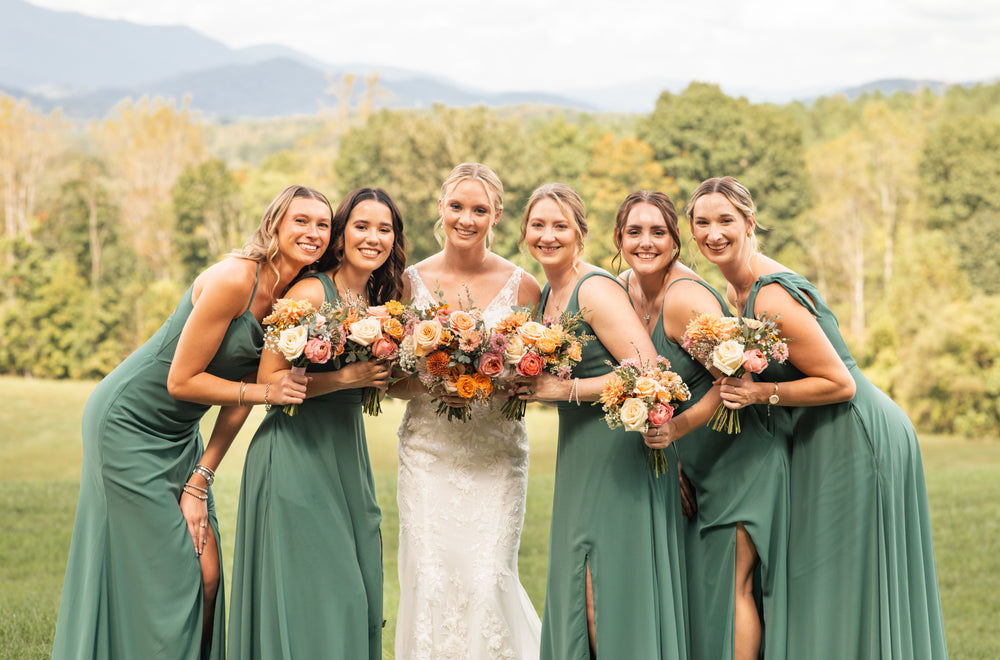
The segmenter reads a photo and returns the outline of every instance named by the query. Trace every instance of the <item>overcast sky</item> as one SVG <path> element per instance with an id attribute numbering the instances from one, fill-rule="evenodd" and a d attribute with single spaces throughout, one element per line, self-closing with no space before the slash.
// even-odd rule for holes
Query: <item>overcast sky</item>
<path id="1" fill-rule="evenodd" d="M 37 5 L 146 24 L 187 25 L 232 47 L 279 43 L 333 64 L 358 63 L 405 68 L 443 76 L 470 86 L 493 91 L 539 90 L 566 91 L 653 79 L 659 82 L 710 81 L 732 90 L 796 91 L 850 86 L 879 79 L 900 77 L 960 82 L 1000 78 L 1000 2 L 994 0 L 503 0 L 182 0 L 28 0 Z"/>

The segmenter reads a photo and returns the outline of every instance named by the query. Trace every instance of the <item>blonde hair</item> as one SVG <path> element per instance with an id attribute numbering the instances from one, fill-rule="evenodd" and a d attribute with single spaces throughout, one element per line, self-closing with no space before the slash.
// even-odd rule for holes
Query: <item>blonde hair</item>
<path id="1" fill-rule="evenodd" d="M 475 180 L 482 184 L 490 202 L 490 209 L 491 225 L 487 234 L 487 248 L 491 249 L 494 241 L 493 218 L 497 217 L 503 210 L 503 185 L 495 171 L 483 164 L 472 162 L 464 162 L 453 168 L 443 182 L 438 200 L 439 204 L 443 201 L 449 192 L 462 181 Z M 434 226 L 433 233 L 439 245 L 443 246 L 445 241 L 443 229 L 443 217 L 439 217 Z"/>
<path id="2" fill-rule="evenodd" d="M 246 258 L 265 265 L 278 277 L 279 273 L 275 260 L 279 251 L 277 228 L 294 199 L 311 199 L 319 201 L 326 205 L 332 217 L 333 211 L 331 204 L 324 194 L 314 189 L 299 185 L 288 186 L 276 196 L 265 210 L 258 226 L 243 247 L 230 253 L 230 256 Z M 302 270 L 310 270 L 311 266 Z"/>
<path id="3" fill-rule="evenodd" d="M 588 230 L 584 203 L 579 194 L 571 187 L 562 183 L 549 183 L 537 188 L 528 199 L 521 225 L 521 231 L 518 246 L 522 246 L 525 240 L 528 221 L 533 206 L 543 199 L 549 199 L 557 204 L 565 217 L 573 223 L 577 240 L 578 254 L 584 250 L 584 243 Z"/>
<path id="4" fill-rule="evenodd" d="M 696 202 L 702 197 L 716 193 L 722 194 L 743 216 L 749 224 L 752 217 L 754 221 L 748 235 L 751 245 L 752 253 L 760 253 L 760 245 L 756 233 L 756 208 L 749 190 L 736 179 L 730 176 L 711 178 L 703 181 L 694 192 L 687 204 L 685 211 L 689 221 L 693 223 L 693 210 Z"/>

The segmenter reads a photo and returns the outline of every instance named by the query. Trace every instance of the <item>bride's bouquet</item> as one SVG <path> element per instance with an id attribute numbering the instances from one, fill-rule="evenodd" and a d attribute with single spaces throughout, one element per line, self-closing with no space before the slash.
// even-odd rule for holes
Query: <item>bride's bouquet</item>
<path id="1" fill-rule="evenodd" d="M 583 312 L 572 314 L 565 312 L 556 319 L 547 319 L 542 323 L 532 320 L 533 316 L 530 309 L 516 306 L 510 314 L 495 326 L 490 336 L 487 349 L 480 360 L 480 372 L 506 383 L 516 375 L 523 377 L 535 377 L 545 370 L 562 379 L 567 379 L 571 376 L 572 370 L 582 357 L 582 347 L 593 337 L 575 332 L 582 322 Z M 507 419 L 516 420 L 523 419 L 527 402 L 511 395 L 502 406 L 501 412 Z"/>
<path id="2" fill-rule="evenodd" d="M 698 314 L 688 325 L 682 340 L 682 347 L 706 367 L 714 367 L 727 376 L 740 377 L 747 373 L 760 373 L 766 369 L 770 358 L 782 364 L 788 357 L 787 339 L 780 338 L 775 322 L 781 317 L 769 315 L 765 312 L 754 318 L 740 318 L 709 314 Z M 741 432 L 738 410 L 730 410 L 720 403 L 707 425 L 714 430 L 732 434 Z"/>
<path id="3" fill-rule="evenodd" d="M 270 314 L 264 319 L 266 348 L 285 357 L 289 362 L 293 373 L 304 374 L 309 364 L 324 364 L 330 359 L 343 353 L 347 337 L 343 325 L 334 321 L 335 310 L 328 301 L 317 310 L 309 301 L 283 298 L 276 301 Z M 282 407 L 284 413 L 294 417 L 298 409 L 298 404 L 287 404 Z"/>
<path id="4" fill-rule="evenodd" d="M 678 374 L 670 370 L 671 364 L 665 357 L 659 356 L 651 364 L 635 359 L 626 359 L 613 368 L 613 372 L 605 382 L 600 399 L 609 429 L 624 426 L 627 431 L 646 432 L 650 426 L 658 427 L 673 417 L 675 407 L 690 398 L 689 389 Z M 653 470 L 656 477 L 668 470 L 668 462 L 664 450 L 647 448 L 647 467 Z"/>
<path id="5" fill-rule="evenodd" d="M 481 358 L 486 348 L 487 335 L 481 313 L 477 310 L 450 310 L 448 304 L 440 301 L 437 305 L 426 309 L 409 308 L 414 316 L 405 326 L 405 334 L 400 345 L 399 368 L 415 374 L 438 402 L 437 414 L 446 414 L 449 421 L 456 419 L 467 422 L 470 417 L 469 406 L 451 406 L 437 398 L 446 395 L 456 395 L 471 402 L 488 400 L 493 391 L 493 379 L 480 371 Z"/>

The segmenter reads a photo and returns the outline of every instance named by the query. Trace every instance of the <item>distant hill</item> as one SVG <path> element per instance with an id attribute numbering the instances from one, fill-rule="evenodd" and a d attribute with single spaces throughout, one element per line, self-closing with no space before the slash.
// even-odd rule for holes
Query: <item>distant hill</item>
<path id="1" fill-rule="evenodd" d="M 148 26 L 38 7 L 23 0 L 0 0 L 0 92 L 26 100 L 46 112 L 59 107 L 72 118 L 101 118 L 125 98 L 156 97 L 191 100 L 192 108 L 211 118 L 234 119 L 314 114 L 322 103 L 332 106 L 331 83 L 349 72 L 363 79 L 371 70 L 380 73 L 377 103 L 382 107 L 428 107 L 438 102 L 449 106 L 535 104 L 591 111 L 649 112 L 662 91 L 680 92 L 688 83 L 674 80 L 649 80 L 556 94 L 533 91 L 489 92 L 471 89 L 437 76 L 396 68 L 354 64 L 331 65 L 280 45 L 264 45 L 236 50 L 184 26 Z M 938 81 L 888 80 L 845 90 L 812 90 L 802 93 L 725 89 L 726 93 L 759 101 L 811 100 L 821 95 L 844 93 L 851 97 L 876 89 L 887 94 L 927 87 L 940 91 L 946 84 Z"/>

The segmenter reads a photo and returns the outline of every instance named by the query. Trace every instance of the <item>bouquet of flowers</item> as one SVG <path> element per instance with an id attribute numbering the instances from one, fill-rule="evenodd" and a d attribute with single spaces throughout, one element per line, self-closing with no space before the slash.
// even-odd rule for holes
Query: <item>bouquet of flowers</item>
<path id="1" fill-rule="evenodd" d="M 486 401 L 493 392 L 493 379 L 480 369 L 482 355 L 486 347 L 487 333 L 480 313 L 475 310 L 450 310 L 447 303 L 440 302 L 428 309 L 409 308 L 410 316 L 405 326 L 405 335 L 400 344 L 399 365 L 402 370 L 415 374 L 434 396 L 457 395 L 464 399 Z M 456 419 L 466 421 L 471 417 L 468 406 L 453 407 L 439 400 L 438 414 L 447 414 L 449 421 Z M 490 372 L 490 365 L 486 365 L 485 371 Z"/>
<path id="2" fill-rule="evenodd" d="M 707 367 L 714 367 L 727 376 L 740 377 L 746 373 L 761 373 L 768 365 L 770 358 L 782 364 L 788 357 L 787 339 L 781 338 L 776 327 L 777 316 L 771 316 L 765 312 L 754 318 L 739 318 L 709 314 L 700 314 L 689 323 L 682 340 L 682 347 Z M 738 411 L 728 409 L 721 402 L 707 425 L 714 430 L 731 434 L 740 432 Z"/>
<path id="3" fill-rule="evenodd" d="M 660 356 L 651 364 L 645 364 L 635 358 L 622 360 L 605 383 L 600 399 L 609 429 L 624 426 L 627 431 L 646 432 L 650 426 L 658 427 L 672 418 L 676 406 L 690 398 L 689 389 L 678 374 L 670 370 L 670 361 Z M 647 467 L 653 470 L 657 478 L 669 469 L 665 450 L 647 448 Z"/>
<path id="4" fill-rule="evenodd" d="M 284 356 L 292 364 L 292 373 L 305 374 L 308 363 L 325 364 L 330 358 L 342 354 L 347 337 L 342 325 L 334 321 L 335 310 L 329 303 L 324 303 L 318 310 L 308 301 L 283 298 L 276 301 L 271 314 L 264 319 L 266 348 Z M 290 416 L 295 416 L 299 404 L 287 404 L 281 409 Z"/>
<path id="5" fill-rule="evenodd" d="M 492 378 L 511 378 L 514 373 L 523 377 L 534 377 L 546 370 L 562 379 L 569 379 L 574 366 L 581 360 L 583 346 L 593 337 L 589 335 L 578 334 L 576 330 L 582 321 L 582 311 L 575 314 L 565 312 L 557 319 L 545 319 L 544 323 L 533 321 L 530 309 L 516 308 L 495 327 L 490 336 L 487 348 L 480 361 L 480 372 Z M 503 405 L 502 412 L 507 419 L 516 420 L 523 419 L 527 402 L 512 395 Z"/>
<path id="6" fill-rule="evenodd" d="M 400 344 L 405 334 L 405 320 L 413 314 L 400 302 L 392 300 L 381 306 L 366 306 L 361 297 L 342 296 L 334 310 L 335 319 L 342 324 L 346 338 L 346 345 L 342 355 L 338 358 L 344 365 L 356 361 L 368 361 L 373 359 L 391 363 L 398 362 Z M 381 413 L 380 393 L 376 387 L 367 387 L 363 389 L 362 408 L 367 415 L 376 416 Z"/>

